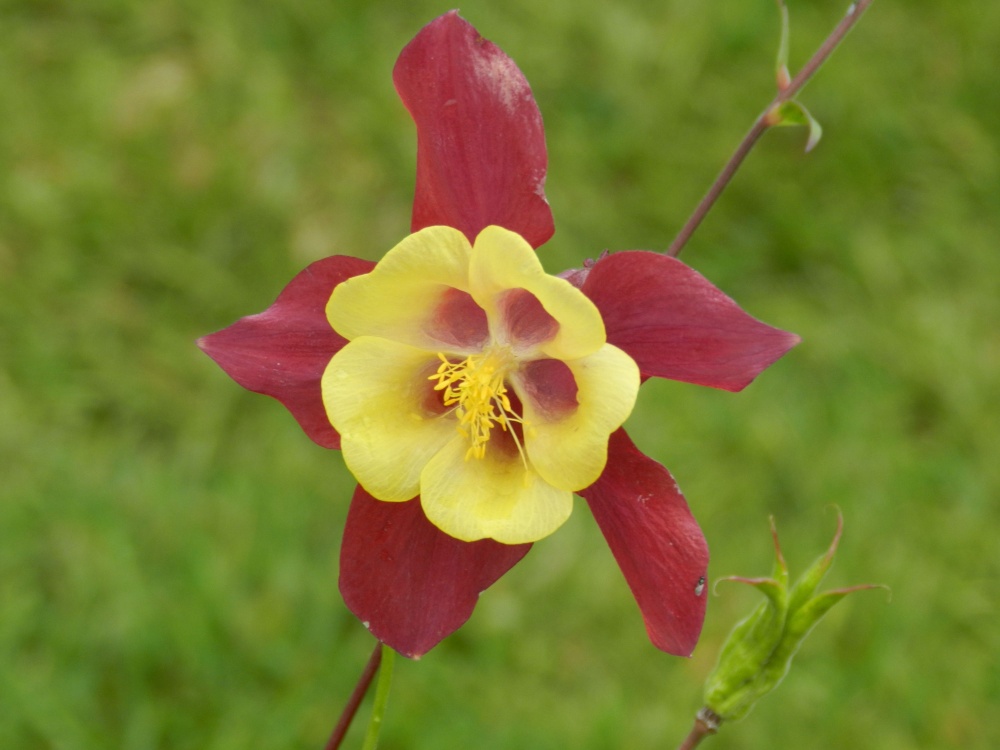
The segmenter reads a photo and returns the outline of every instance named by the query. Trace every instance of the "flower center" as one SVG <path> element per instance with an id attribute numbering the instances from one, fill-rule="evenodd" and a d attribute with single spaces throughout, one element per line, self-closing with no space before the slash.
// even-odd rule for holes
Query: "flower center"
<path id="1" fill-rule="evenodd" d="M 435 374 L 430 376 L 429 380 L 438 380 L 433 389 L 442 392 L 444 406 L 454 406 L 460 433 L 469 440 L 470 446 L 465 457 L 467 461 L 470 457 L 483 458 L 492 428 L 498 424 L 503 431 L 509 431 L 523 457 L 523 453 L 517 434 L 510 428 L 513 423 L 523 423 L 523 419 L 513 411 L 504 380 L 515 358 L 509 348 L 494 346 L 479 354 L 471 355 L 459 363 L 450 362 L 443 353 L 438 353 L 441 364 Z"/>

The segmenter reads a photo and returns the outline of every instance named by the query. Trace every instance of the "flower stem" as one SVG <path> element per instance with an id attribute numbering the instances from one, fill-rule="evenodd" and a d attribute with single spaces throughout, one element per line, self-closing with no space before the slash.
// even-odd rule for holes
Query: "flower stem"
<path id="1" fill-rule="evenodd" d="M 388 700 L 392 677 L 394 662 L 395 652 L 383 646 L 382 650 L 383 654 L 370 722 L 363 745 L 361 750 L 376 750 L 383 719 Z"/>
<path id="2" fill-rule="evenodd" d="M 706 707 L 698 711 L 693 728 L 678 750 L 694 750 L 701 742 L 706 737 L 716 733 L 722 720 Z"/>
<path id="3" fill-rule="evenodd" d="M 324 750 L 338 750 L 363 699 L 382 660 L 382 643 L 377 643 L 331 735 Z"/>
<path id="4" fill-rule="evenodd" d="M 785 87 L 781 89 L 759 116 L 734 152 L 694 211 L 671 244 L 665 254 L 671 257 L 677 257 L 741 165 L 743 161 L 764 132 L 775 123 L 770 118 L 772 112 L 783 103 L 793 100 L 853 27 L 874 0 L 859 0 L 850 6 L 847 13 L 804 66 Z"/>
<path id="5" fill-rule="evenodd" d="M 713 733 L 708 731 L 704 725 L 696 721 L 690 733 L 678 750 L 694 750 L 701 742 L 706 737 Z"/>

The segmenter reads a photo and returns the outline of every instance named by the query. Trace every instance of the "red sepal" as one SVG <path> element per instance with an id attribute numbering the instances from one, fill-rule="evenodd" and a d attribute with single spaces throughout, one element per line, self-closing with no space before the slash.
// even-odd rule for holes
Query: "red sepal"
<path id="1" fill-rule="evenodd" d="M 655 376 L 733 391 L 740 391 L 761 372 L 800 341 L 797 335 L 774 328 L 748 315 L 731 299 L 700 274 L 676 259 L 649 251 L 627 251 L 610 254 L 600 259 L 588 270 L 580 287 L 599 309 L 605 324 L 608 342 L 622 349 L 636 361 L 644 377 Z"/>
<path id="2" fill-rule="evenodd" d="M 378 502 L 359 485 L 354 494 L 346 523 L 340 558 L 340 590 L 347 606 L 378 639 L 403 655 L 413 658 L 421 656 L 462 625 L 471 615 L 480 594 L 516 564 L 530 550 L 531 544 L 506 545 L 490 540 L 463 542 L 445 534 L 427 520 L 417 499 L 405 502 Z"/>
<path id="3" fill-rule="evenodd" d="M 325 308 L 334 287 L 348 278 L 370 272 L 374 262 L 347 256 L 333 256 L 314 263 L 298 274 L 285 288 L 274 303 L 264 312 L 243 318 L 222 330 L 199 339 L 198 344 L 229 376 L 246 389 L 276 398 L 289 410 L 308 436 L 323 448 L 340 448 L 340 437 L 329 423 L 322 400 L 320 382 L 323 373 L 332 356 L 347 343 L 332 329 L 326 317 Z"/>
<path id="4" fill-rule="evenodd" d="M 544 195 L 547 156 L 542 119 L 528 83 L 516 64 L 495 45 L 482 38 L 473 26 L 452 11 L 430 22 L 401 52 L 393 72 L 395 86 L 417 127 L 417 176 L 412 222 L 412 232 L 434 225 L 447 225 L 461 230 L 472 241 L 485 226 L 498 225 L 520 234 L 535 248 L 549 239 L 554 230 L 551 212 Z"/>
<path id="5" fill-rule="evenodd" d="M 610 437 L 607 467 L 596 483 L 580 493 L 585 498 L 619 565 L 641 611 L 649 637 L 656 647 L 671 654 L 689 656 L 697 643 L 705 615 L 707 591 L 705 586 L 709 556 L 706 542 L 673 478 L 663 466 L 641 453 L 623 430 L 619 429 Z"/>

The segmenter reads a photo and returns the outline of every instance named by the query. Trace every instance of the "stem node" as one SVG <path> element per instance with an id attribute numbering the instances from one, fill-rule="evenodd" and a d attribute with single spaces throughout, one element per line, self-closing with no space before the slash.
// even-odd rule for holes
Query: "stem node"
<path id="1" fill-rule="evenodd" d="M 665 253 L 671 257 L 677 257 L 732 178 L 761 135 L 770 127 L 776 124 L 774 113 L 785 103 L 793 99 L 828 58 L 874 0 L 859 0 L 850 6 L 847 13 L 794 78 L 783 87 L 779 80 L 779 92 L 757 119 L 706 193 Z"/>

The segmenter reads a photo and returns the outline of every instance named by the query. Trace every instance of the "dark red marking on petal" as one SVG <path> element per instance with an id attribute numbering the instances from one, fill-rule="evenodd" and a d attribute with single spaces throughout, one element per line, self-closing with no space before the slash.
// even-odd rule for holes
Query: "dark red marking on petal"
<path id="1" fill-rule="evenodd" d="M 540 359 L 523 363 L 519 370 L 519 382 L 524 392 L 522 395 L 530 400 L 535 409 L 546 419 L 557 420 L 573 412 L 578 406 L 578 387 L 573 374 L 569 367 L 561 360 L 549 359 Z"/>
<path id="2" fill-rule="evenodd" d="M 481 593 L 495 582 L 526 554 L 532 545 L 506 545 L 490 540 L 463 542 L 445 534 L 427 520 L 417 499 L 400 503 L 377 501 L 359 486 L 355 492 L 346 523 L 340 558 L 340 590 L 348 607 L 378 639 L 409 658 L 420 657 L 461 626 L 471 615 Z"/>
<path id="3" fill-rule="evenodd" d="M 481 230 L 492 224 L 521 234 L 534 248 L 549 240 L 554 230 L 551 212 L 544 195 L 547 156 L 542 119 L 528 83 L 516 64 L 498 47 L 482 38 L 473 26 L 452 11 L 430 22 L 401 52 L 393 72 L 395 86 L 417 127 L 417 176 L 412 222 L 412 232 L 435 224 L 459 228 L 472 243 Z"/>
<path id="4" fill-rule="evenodd" d="M 528 347 L 540 344 L 553 338 L 559 332 L 559 323 L 544 307 L 534 294 L 524 289 L 516 288 L 504 292 L 499 299 L 499 310 L 508 343 L 515 347 Z"/>
<path id="5" fill-rule="evenodd" d="M 735 302 L 698 273 L 676 259 L 648 251 L 627 251 L 612 254 L 596 261 L 580 287 L 601 311 L 609 342 L 622 349 L 636 361 L 644 377 L 655 376 L 734 391 L 741 390 L 759 374 L 800 341 L 796 335 L 767 325 L 744 312 Z"/>
<path id="6" fill-rule="evenodd" d="M 434 359 L 429 361 L 427 365 L 419 375 L 425 388 L 422 398 L 418 399 L 426 417 L 438 417 L 455 410 L 455 406 L 445 406 L 443 389 L 436 389 L 434 384 L 438 382 L 435 376 L 441 364 L 440 359 Z"/>
<path id="7" fill-rule="evenodd" d="M 697 643 L 703 623 L 706 605 L 704 583 L 709 558 L 707 545 L 700 529 L 671 475 L 663 466 L 641 453 L 623 430 L 619 429 L 611 436 L 606 469 L 596 483 L 582 492 L 620 567 L 641 611 L 649 637 L 656 647 L 671 654 L 689 656 Z"/>
<path id="8" fill-rule="evenodd" d="M 427 325 L 427 334 L 443 343 L 454 346 L 464 350 L 480 348 L 489 340 L 489 327 L 486 313 L 474 300 L 470 294 L 461 290 L 449 287 L 444 292 Z"/>
<path id="9" fill-rule="evenodd" d="M 322 401 L 320 381 L 329 359 L 347 343 L 329 324 L 324 310 L 335 286 L 348 278 L 370 272 L 375 264 L 369 261 L 347 256 L 333 256 L 313 263 L 294 277 L 271 306 L 261 313 L 243 318 L 225 329 L 199 339 L 198 344 L 229 376 L 246 389 L 273 397 L 286 407 L 311 439 L 324 448 L 340 448 L 339 436 L 330 424 Z"/>

